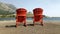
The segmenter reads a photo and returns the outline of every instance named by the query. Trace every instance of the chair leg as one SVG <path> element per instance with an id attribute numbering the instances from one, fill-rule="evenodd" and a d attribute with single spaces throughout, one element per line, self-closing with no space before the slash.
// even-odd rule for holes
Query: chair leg
<path id="1" fill-rule="evenodd" d="M 16 27 L 18 27 L 18 20 L 16 18 Z"/>
<path id="2" fill-rule="evenodd" d="M 41 22 L 41 26 L 43 26 L 43 22 Z"/>
<path id="3" fill-rule="evenodd" d="M 27 26 L 26 21 L 25 19 L 24 24 L 25 28 Z"/>
<path id="4" fill-rule="evenodd" d="M 43 26 L 43 18 L 41 21 L 41 26 Z"/>
<path id="5" fill-rule="evenodd" d="M 35 25 L 35 21 L 33 21 L 33 27 Z"/>
<path id="6" fill-rule="evenodd" d="M 16 27 L 18 27 L 18 22 L 16 22 Z"/>

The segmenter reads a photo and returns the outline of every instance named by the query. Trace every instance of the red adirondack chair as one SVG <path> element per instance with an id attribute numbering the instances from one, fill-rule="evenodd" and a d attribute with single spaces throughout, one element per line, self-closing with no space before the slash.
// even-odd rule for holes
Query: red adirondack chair
<path id="1" fill-rule="evenodd" d="M 33 21 L 34 26 L 35 24 L 35 22 L 40 22 L 43 27 L 43 9 L 39 8 L 34 8 L 36 9 L 33 9 L 34 18 Z"/>
<path id="2" fill-rule="evenodd" d="M 26 16 L 27 10 L 23 8 L 20 8 L 16 10 L 16 28 L 19 24 L 20 23 L 24 23 L 24 26 L 26 26 Z"/>

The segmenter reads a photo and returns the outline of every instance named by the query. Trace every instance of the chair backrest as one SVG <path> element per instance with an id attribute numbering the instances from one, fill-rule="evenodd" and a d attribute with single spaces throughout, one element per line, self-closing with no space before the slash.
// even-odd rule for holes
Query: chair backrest
<path id="1" fill-rule="evenodd" d="M 41 8 L 37 8 L 33 9 L 33 12 L 34 16 L 41 15 L 43 14 L 43 9 Z"/>
<path id="2" fill-rule="evenodd" d="M 20 8 L 16 10 L 16 14 L 19 16 L 26 16 L 27 10 L 23 8 Z"/>

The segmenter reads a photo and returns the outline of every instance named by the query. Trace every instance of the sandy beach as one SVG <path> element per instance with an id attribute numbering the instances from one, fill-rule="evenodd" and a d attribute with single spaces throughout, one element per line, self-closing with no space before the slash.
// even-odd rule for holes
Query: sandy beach
<path id="1" fill-rule="evenodd" d="M 24 26 L 20 24 L 17 28 L 14 27 L 16 22 L 14 21 L 0 21 L 0 34 L 60 34 L 60 22 L 46 22 L 45 20 L 44 25 L 44 26 L 39 25 L 41 24 L 36 24 L 35 26 L 29 25 L 26 27 L 24 27 Z M 30 22 L 27 22 L 27 24 L 32 24 L 31 20 Z M 7 26 L 8 26 L 8 27 L 7 28 Z"/>

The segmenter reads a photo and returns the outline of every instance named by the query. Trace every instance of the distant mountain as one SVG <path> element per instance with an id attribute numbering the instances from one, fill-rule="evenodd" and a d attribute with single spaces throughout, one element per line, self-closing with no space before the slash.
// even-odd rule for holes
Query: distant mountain
<path id="1" fill-rule="evenodd" d="M 0 14 L 9 13 L 14 13 L 16 9 L 16 7 L 15 6 L 11 4 L 3 3 L 0 2 Z"/>

